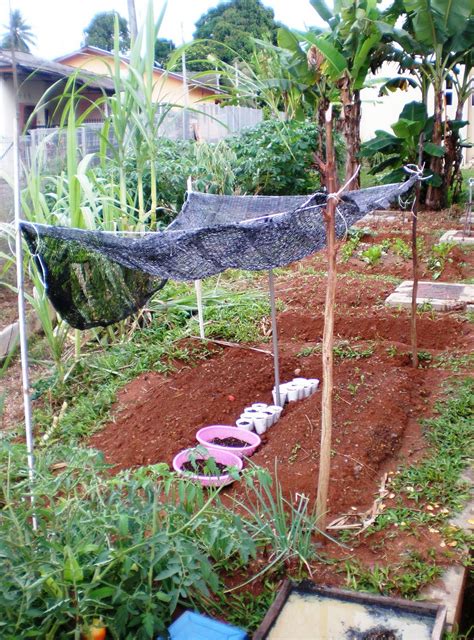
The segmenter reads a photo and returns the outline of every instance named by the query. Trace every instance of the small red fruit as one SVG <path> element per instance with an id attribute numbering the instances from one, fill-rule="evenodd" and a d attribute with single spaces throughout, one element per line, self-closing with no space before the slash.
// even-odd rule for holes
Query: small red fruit
<path id="1" fill-rule="evenodd" d="M 92 624 L 87 626 L 82 635 L 82 640 L 105 640 L 106 636 L 106 628 L 103 624 L 100 619 L 95 619 Z"/>
<path id="2" fill-rule="evenodd" d="M 229 395 L 227 396 L 228 400 L 232 402 L 236 400 L 235 396 L 233 395 Z"/>

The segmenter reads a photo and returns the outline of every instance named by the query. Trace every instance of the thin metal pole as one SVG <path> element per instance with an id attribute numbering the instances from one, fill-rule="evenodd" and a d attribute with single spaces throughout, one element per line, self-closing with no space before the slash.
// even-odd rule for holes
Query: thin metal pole
<path id="1" fill-rule="evenodd" d="M 282 406 L 281 400 L 280 389 L 279 357 L 278 344 L 277 322 L 276 315 L 275 293 L 274 282 L 274 276 L 273 271 L 271 268 L 268 273 L 270 300 L 271 312 L 272 334 L 273 351 L 274 361 L 274 369 L 275 391 L 276 403 L 278 406 Z"/>
<path id="2" fill-rule="evenodd" d="M 13 123 L 13 155 L 14 201 L 15 247 L 17 282 L 20 344 L 22 382 L 24 409 L 28 472 L 31 489 L 33 486 L 35 472 L 34 467 L 34 452 L 33 425 L 30 392 L 27 333 L 24 290 L 23 265 L 23 251 L 20 224 L 21 214 L 20 191 L 19 127 L 19 110 L 18 79 L 15 53 L 13 45 L 11 51 L 12 56 L 13 80 L 15 99 L 15 117 Z M 32 521 L 33 530 L 37 529 L 37 516 L 33 514 Z M 30 498 L 32 506 L 34 506 L 34 496 L 32 492 Z"/>

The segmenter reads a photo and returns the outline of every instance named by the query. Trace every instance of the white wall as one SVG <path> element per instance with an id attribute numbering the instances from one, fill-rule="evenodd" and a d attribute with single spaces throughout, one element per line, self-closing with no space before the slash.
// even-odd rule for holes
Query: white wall
<path id="1" fill-rule="evenodd" d="M 13 140 L 13 124 L 16 116 L 13 84 L 13 80 L 0 74 L 0 172 L 4 172 L 11 177 L 13 170 L 13 156 L 11 148 Z M 24 105 L 35 107 L 50 85 L 45 81 L 33 78 L 20 77 L 19 98 L 19 102 Z M 37 124 L 41 126 L 45 124 L 45 114 L 44 110 L 39 110 L 37 114 Z"/>

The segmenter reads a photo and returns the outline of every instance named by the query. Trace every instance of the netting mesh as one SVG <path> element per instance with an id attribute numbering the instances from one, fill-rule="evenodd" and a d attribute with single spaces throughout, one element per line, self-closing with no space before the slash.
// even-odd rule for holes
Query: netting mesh
<path id="1" fill-rule="evenodd" d="M 327 197 L 320 192 L 311 196 L 274 197 L 270 196 L 220 196 L 191 192 L 177 219 L 163 232 L 133 235 L 22 223 L 22 230 L 44 276 L 48 295 L 54 307 L 71 326 L 81 329 L 112 324 L 126 317 L 144 305 L 149 297 L 169 278 L 177 280 L 196 280 L 233 268 L 249 270 L 265 270 L 290 264 L 323 248 L 326 241 L 323 212 Z M 386 207 L 413 186 L 416 176 L 404 183 L 372 188 L 344 194 L 339 202 L 336 220 L 336 235 L 341 238 L 349 227 L 371 210 Z"/>

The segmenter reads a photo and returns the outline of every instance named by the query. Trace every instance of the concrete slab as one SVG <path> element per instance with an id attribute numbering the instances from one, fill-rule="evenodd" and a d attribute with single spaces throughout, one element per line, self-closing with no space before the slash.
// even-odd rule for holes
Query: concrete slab
<path id="1" fill-rule="evenodd" d="M 6 327 L 2 330 L 0 330 L 0 362 L 8 356 L 10 352 L 14 350 L 18 344 L 19 338 L 19 330 L 18 323 L 14 322 Z"/>
<path id="2" fill-rule="evenodd" d="M 418 282 L 417 302 L 417 306 L 421 306 L 425 304 L 430 304 L 433 309 L 437 311 L 446 311 L 470 308 L 474 303 L 474 285 L 424 281 Z M 399 307 L 410 308 L 413 284 L 412 280 L 402 282 L 386 300 L 385 304 L 389 306 L 399 308 Z"/>
<path id="3" fill-rule="evenodd" d="M 459 625 L 462 609 L 464 591 L 467 574 L 467 568 L 461 565 L 451 567 L 446 570 L 439 580 L 423 589 L 420 594 L 423 600 L 446 606 L 447 614 L 446 621 L 446 625 L 449 631 Z"/>
<path id="4" fill-rule="evenodd" d="M 443 234 L 438 242 L 448 242 L 456 244 L 474 245 L 474 235 L 466 235 L 463 230 L 450 230 Z"/>
<path id="5" fill-rule="evenodd" d="M 378 222 L 402 222 L 404 219 L 404 213 L 407 212 L 392 210 L 375 210 L 368 213 L 356 223 L 352 226 L 359 227 L 363 227 L 369 223 Z"/>
<path id="6" fill-rule="evenodd" d="M 461 565 L 450 566 L 437 581 L 423 589 L 421 593 L 422 598 L 433 602 L 445 605 L 447 608 L 447 616 L 446 623 L 448 630 L 458 626 L 461 618 L 464 593 L 467 576 L 468 572 L 467 568 Z M 471 499 L 466 505 L 463 511 L 450 519 L 450 524 L 467 532 L 471 532 L 474 528 L 474 499 Z M 461 479 L 469 484 L 474 488 L 474 468 L 470 467 L 462 474 Z"/>

